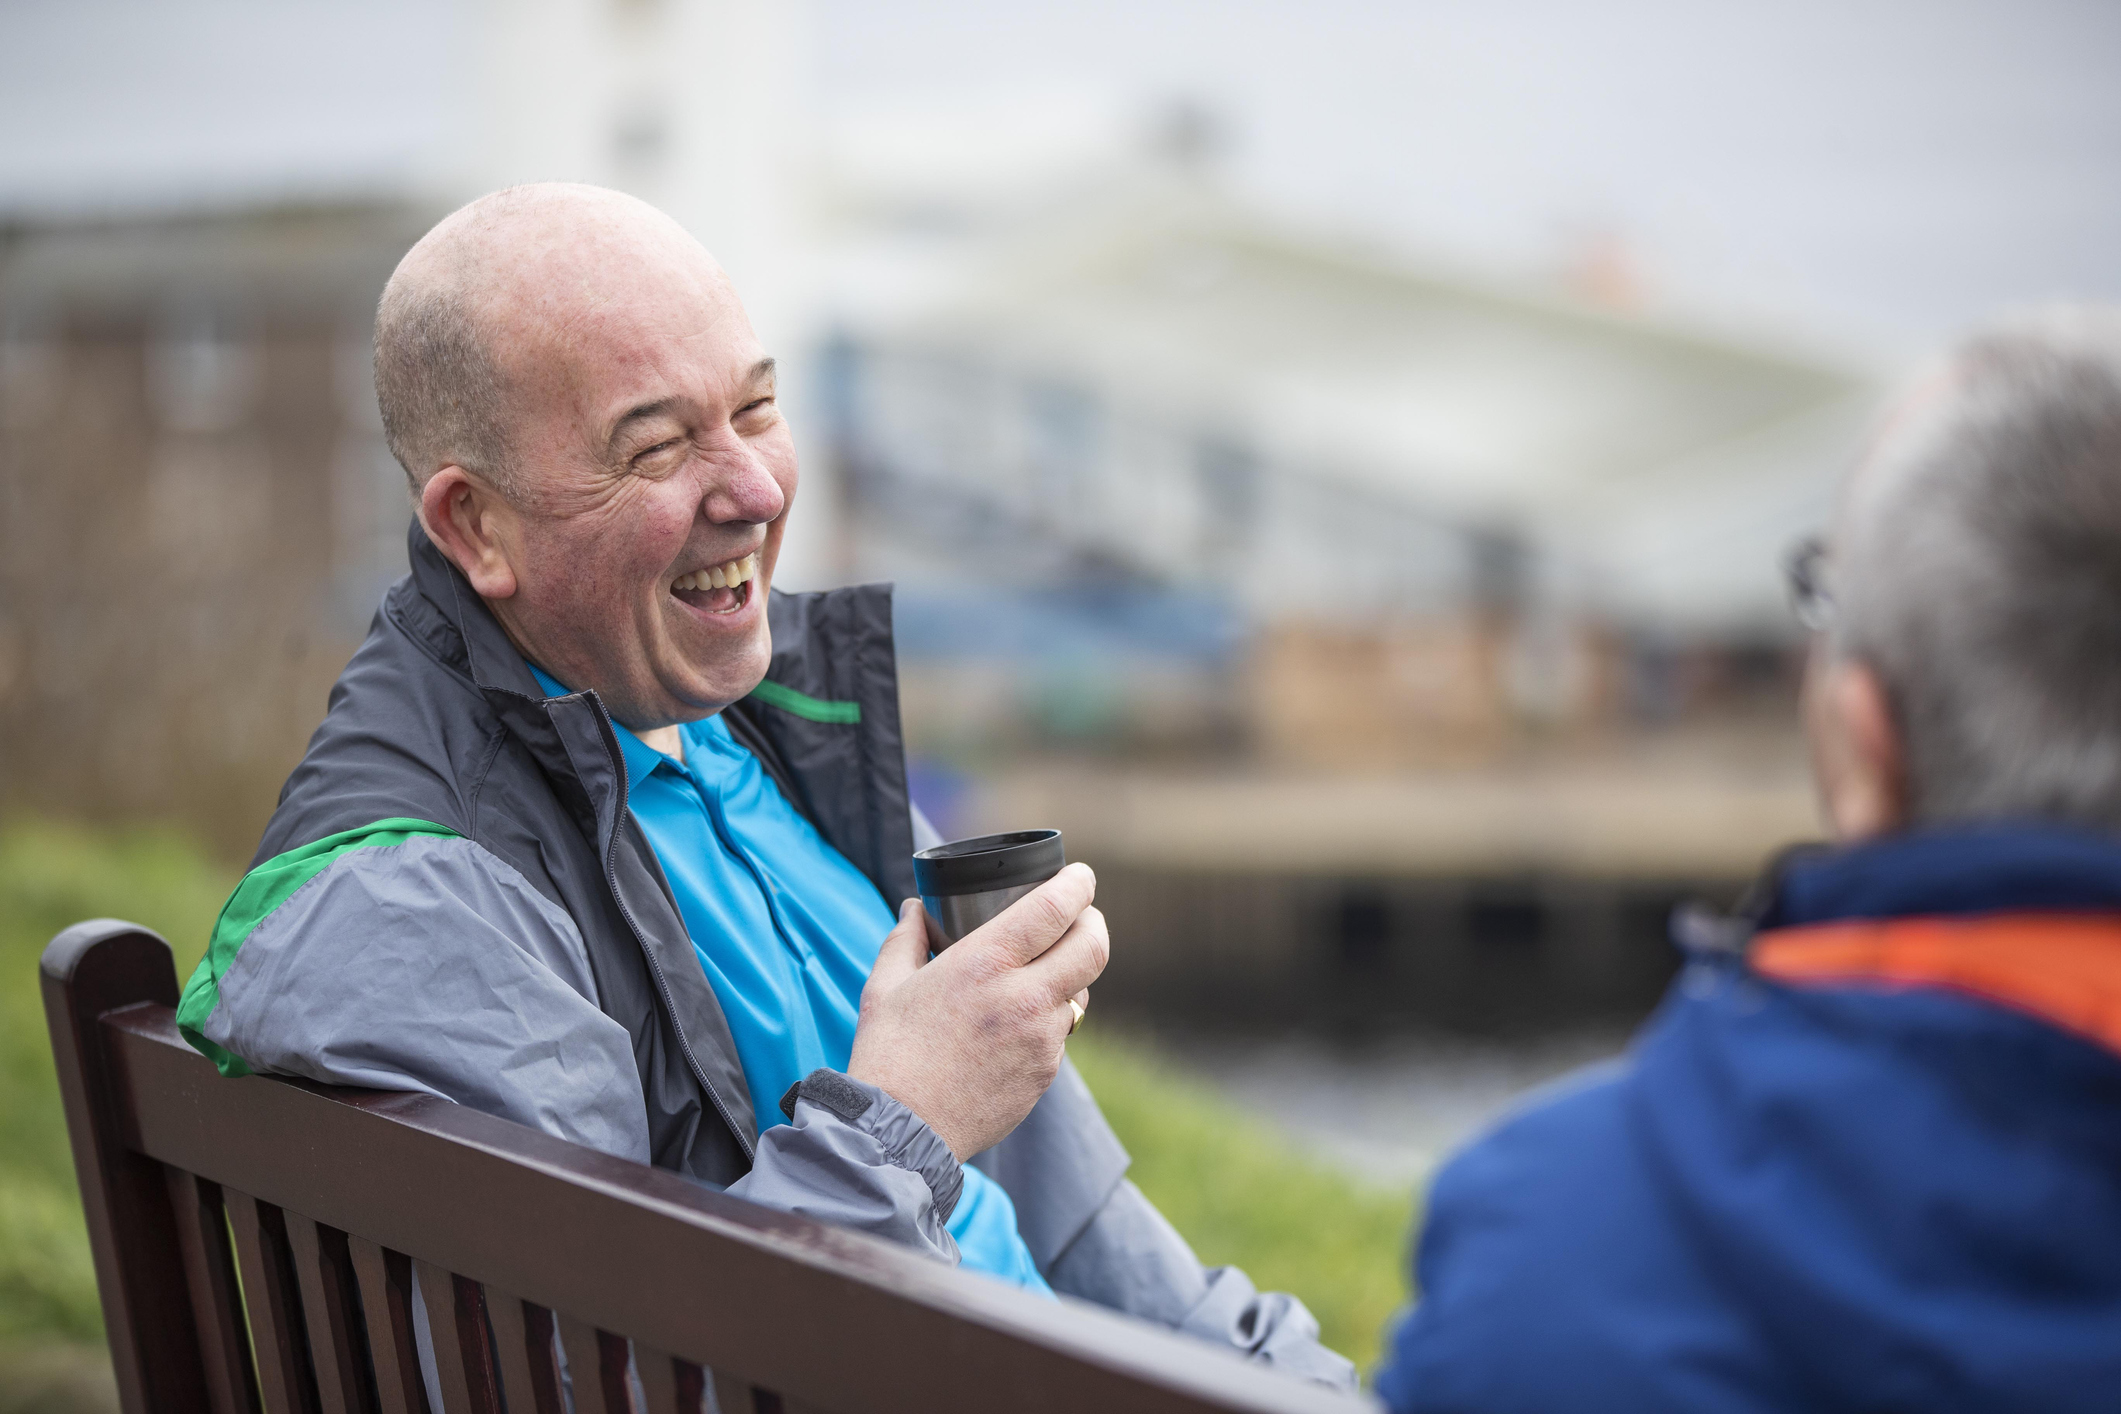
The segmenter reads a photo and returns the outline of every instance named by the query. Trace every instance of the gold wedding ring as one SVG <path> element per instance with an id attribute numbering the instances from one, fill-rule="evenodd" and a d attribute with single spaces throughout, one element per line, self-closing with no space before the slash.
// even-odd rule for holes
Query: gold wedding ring
<path id="1" fill-rule="evenodd" d="M 1073 1036 L 1080 1027 L 1086 1014 L 1086 1008 L 1079 1002 L 1071 997 L 1068 1002 L 1073 1012 L 1073 1018 L 1068 1034 Z"/>

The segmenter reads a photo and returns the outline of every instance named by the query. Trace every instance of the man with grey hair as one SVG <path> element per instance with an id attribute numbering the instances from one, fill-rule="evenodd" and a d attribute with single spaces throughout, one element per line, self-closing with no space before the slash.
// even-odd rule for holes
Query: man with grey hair
<path id="1" fill-rule="evenodd" d="M 909 859 L 924 827 L 907 794 L 887 585 L 795 596 L 770 591 L 798 476 L 774 371 L 727 277 L 688 232 L 638 200 L 595 188 L 543 184 L 495 193 L 446 218 L 407 254 L 383 294 L 376 329 L 376 385 L 388 436 L 416 495 L 410 562 L 350 664 L 178 1008 L 183 1033 L 230 1075 L 253 1070 L 436 1095 L 789 1210 L 902 1243 L 1018 1286 L 1082 1296 L 1332 1384 L 1354 1382 L 1301 1303 L 1201 1263 L 1125 1175 L 1129 1160 L 1063 1053 L 1109 947 L 1090 870 L 1076 863 L 930 961 Z"/>
<path id="2" fill-rule="evenodd" d="M 1624 1060 L 1565 1083 L 1458 1156 L 1436 1180 L 1417 1260 L 1421 1302 L 1402 1322 L 1378 1389 L 1395 1410 L 2111 1409 L 2121 1392 L 2121 310 L 2075 308 L 2012 320 L 1965 342 L 1896 405 L 1844 494 L 1831 541 L 1792 558 L 1800 617 L 1816 631 L 1802 706 L 1824 813 L 1837 843 L 1784 857 L 1741 920 L 1691 927 L 1686 970 Z"/>

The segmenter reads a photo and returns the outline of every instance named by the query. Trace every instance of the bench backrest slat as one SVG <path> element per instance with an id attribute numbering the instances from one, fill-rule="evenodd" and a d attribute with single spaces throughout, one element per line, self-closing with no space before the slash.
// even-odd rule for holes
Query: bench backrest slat
<path id="1" fill-rule="evenodd" d="M 260 1405 L 234 1259 L 219 1186 L 176 1168 L 165 1170 L 197 1331 L 208 1400 L 214 1414 L 258 1414 Z"/>
<path id="2" fill-rule="evenodd" d="M 872 1239 L 745 1203 L 665 1171 L 608 1156 L 431 1096 L 348 1090 L 264 1077 L 225 1080 L 175 1033 L 175 976 L 166 944 L 143 930 L 107 921 L 67 930 L 45 953 L 44 990 L 124 1408 L 224 1414 L 560 1414 L 562 1361 L 577 1414 L 701 1414 L 710 1397 L 723 1414 L 854 1414 L 873 1409 L 1072 1411 L 1125 1414 L 1347 1413 L 1367 1405 L 1081 1303 L 1047 1301 Z M 430 1409 L 415 1329 L 424 1315 L 442 1408 Z"/>
<path id="3" fill-rule="evenodd" d="M 487 1313 L 494 1335 L 495 1352 L 506 1405 L 510 1411 L 528 1410 L 535 1414 L 563 1414 L 555 1340 L 555 1324 L 550 1311 L 497 1288 L 487 1288 Z"/>
<path id="4" fill-rule="evenodd" d="M 478 1284 L 425 1261 L 414 1260 L 415 1285 L 427 1316 L 443 1414 L 499 1414 L 498 1382 L 491 1362 L 488 1325 L 485 1317 L 483 1292 Z"/>
<path id="5" fill-rule="evenodd" d="M 319 1414 L 306 1331 L 281 1209 L 240 1192 L 225 1188 L 224 1199 L 237 1254 L 265 1414 Z"/>
<path id="6" fill-rule="evenodd" d="M 348 1235 L 349 1252 L 360 1293 L 374 1376 L 374 1386 L 381 1414 L 429 1414 L 418 1358 L 410 1259 L 360 1236 Z"/>
<path id="7" fill-rule="evenodd" d="M 653 1414 L 667 1414 L 676 1410 L 693 1411 L 701 1407 L 706 1388 L 706 1372 L 696 1365 L 637 1344 L 635 1348 L 636 1363 L 648 1410 Z"/>
<path id="8" fill-rule="evenodd" d="M 309 1343 L 310 1362 L 316 1376 L 322 1414 L 368 1414 L 374 1407 L 365 1334 L 360 1315 L 358 1291 L 352 1275 L 345 1234 L 295 1213 L 286 1213 L 285 1221 Z"/>

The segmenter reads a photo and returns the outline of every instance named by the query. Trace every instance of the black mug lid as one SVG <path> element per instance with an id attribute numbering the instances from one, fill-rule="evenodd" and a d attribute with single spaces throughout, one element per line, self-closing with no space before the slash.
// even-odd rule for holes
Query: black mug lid
<path id="1" fill-rule="evenodd" d="M 995 834 L 953 841 L 914 853 L 912 860 L 918 893 L 930 897 L 956 896 L 1041 882 L 1057 873 L 1066 863 L 1061 832 L 1055 828 Z"/>

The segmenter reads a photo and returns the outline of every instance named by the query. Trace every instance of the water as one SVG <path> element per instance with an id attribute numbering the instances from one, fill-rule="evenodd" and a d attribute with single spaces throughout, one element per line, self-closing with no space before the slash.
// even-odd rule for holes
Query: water
<path id="1" fill-rule="evenodd" d="M 1210 1084 L 1247 1110 L 1289 1132 L 1321 1158 L 1366 1182 L 1407 1189 L 1423 1182 L 1439 1161 L 1498 1119 L 1529 1091 L 1576 1068 L 1618 1055 L 1628 1039 L 1626 1030 L 1604 1027 L 1508 1041 L 1414 1033 L 1352 1049 L 1317 1037 L 1291 1036 L 1258 1043 L 1223 1038 L 1163 1038 L 1159 1045 L 1173 1063 Z"/>

